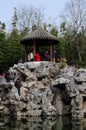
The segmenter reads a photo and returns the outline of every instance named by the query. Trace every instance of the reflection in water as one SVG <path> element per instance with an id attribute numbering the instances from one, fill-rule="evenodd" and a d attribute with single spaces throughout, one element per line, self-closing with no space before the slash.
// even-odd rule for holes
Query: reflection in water
<path id="1" fill-rule="evenodd" d="M 30 117 L 18 119 L 10 118 L 6 117 L 4 118 L 0 118 L 0 130 L 86 130 L 86 128 L 84 124 L 86 123 L 82 121 L 84 120 L 71 120 L 71 117 L 67 116 L 62 116 L 64 117 L 59 116 L 57 117 Z"/>

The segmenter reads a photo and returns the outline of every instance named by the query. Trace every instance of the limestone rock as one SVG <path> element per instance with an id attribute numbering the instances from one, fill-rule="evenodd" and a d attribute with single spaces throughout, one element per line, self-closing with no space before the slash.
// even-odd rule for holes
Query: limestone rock
<path id="1" fill-rule="evenodd" d="M 83 68 L 79 69 L 78 69 L 75 74 L 74 77 L 75 81 L 78 82 L 86 82 L 86 69 L 81 69 Z"/>
<path id="2" fill-rule="evenodd" d="M 72 117 L 83 117 L 86 112 L 86 69 L 78 69 L 72 66 L 70 66 L 66 65 L 65 67 L 61 68 L 60 67 L 60 63 L 50 62 L 46 61 L 36 62 L 32 61 L 34 62 L 28 62 L 15 64 L 13 67 L 9 68 L 9 71 L 11 75 L 11 77 L 13 77 L 11 82 L 7 83 L 5 79 L 1 76 L 0 77 L 0 103 L 1 105 L 0 110 L 0 114 L 3 115 L 10 115 L 8 114 L 15 116 L 15 115 L 20 116 L 37 116 L 46 115 L 51 116 L 56 115 L 61 115 L 72 114 Z M 19 86 L 15 86 L 15 83 L 17 79 L 19 79 L 21 85 L 17 84 Z"/>

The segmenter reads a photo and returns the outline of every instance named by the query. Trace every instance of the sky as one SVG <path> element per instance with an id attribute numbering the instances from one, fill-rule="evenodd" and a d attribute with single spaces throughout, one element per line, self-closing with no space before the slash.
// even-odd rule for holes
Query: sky
<path id="1" fill-rule="evenodd" d="M 65 7 L 65 6 L 68 1 L 69 0 L 0 0 L 0 21 L 5 23 L 8 30 L 8 27 L 9 29 L 11 23 L 14 10 L 14 7 L 18 8 L 19 7 L 23 5 L 26 6 L 30 7 L 32 6 L 38 8 L 42 6 L 46 9 L 44 9 L 45 13 L 45 17 L 49 19 L 50 20 L 52 20 L 53 19 L 55 23 L 55 18 L 59 23 L 59 16 Z"/>

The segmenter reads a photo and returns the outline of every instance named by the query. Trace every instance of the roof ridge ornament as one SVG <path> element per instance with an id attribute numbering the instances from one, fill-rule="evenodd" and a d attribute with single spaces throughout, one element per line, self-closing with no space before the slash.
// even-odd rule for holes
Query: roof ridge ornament
<path id="1" fill-rule="evenodd" d="M 37 27 L 37 29 L 42 28 L 43 30 L 43 25 L 42 24 L 38 24 Z"/>

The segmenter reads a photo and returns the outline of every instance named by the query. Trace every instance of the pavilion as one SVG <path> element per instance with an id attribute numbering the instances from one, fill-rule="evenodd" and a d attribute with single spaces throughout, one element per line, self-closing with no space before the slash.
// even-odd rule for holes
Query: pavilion
<path id="1" fill-rule="evenodd" d="M 33 52 L 36 53 L 38 47 L 45 46 L 43 45 L 51 47 L 50 48 L 50 59 L 52 62 L 52 57 L 53 45 L 55 45 L 59 43 L 58 39 L 54 36 L 48 32 L 43 29 L 42 26 L 38 26 L 37 29 L 26 36 L 21 40 L 21 44 L 24 45 L 25 49 L 25 53 L 26 51 L 25 55 L 25 61 L 27 61 L 27 50 L 26 52 L 28 46 L 32 46 L 33 48 Z"/>

